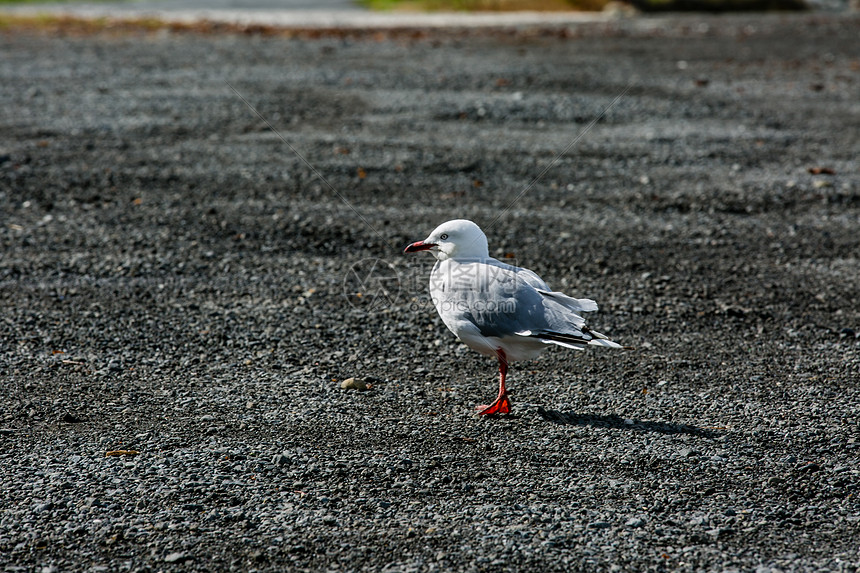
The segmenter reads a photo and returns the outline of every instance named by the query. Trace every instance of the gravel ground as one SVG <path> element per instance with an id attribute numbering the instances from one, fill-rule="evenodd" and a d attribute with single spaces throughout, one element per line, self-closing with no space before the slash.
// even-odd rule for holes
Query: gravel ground
<path id="1" fill-rule="evenodd" d="M 0 345 L 0 565 L 7 571 L 309 570 L 388 571 L 857 571 L 860 567 L 860 280 L 860 18 L 803 15 L 629 20 L 555 31 L 323 33 L 295 37 L 157 32 L 66 36 L 6 31 L 0 34 Z M 431 257 L 401 255 L 402 248 L 446 219 L 471 218 L 486 228 L 492 253 L 533 269 L 557 289 L 601 303 L 590 324 L 635 350 L 551 351 L 511 370 L 514 416 L 477 418 L 471 407 L 496 395 L 495 364 L 456 343 L 425 299 Z M 630 90 L 575 145 L 553 161 L 628 85 Z M 350 376 L 372 384 L 365 392 L 339 387 Z M 286 144 L 229 88 L 228 82 L 285 138 Z"/>

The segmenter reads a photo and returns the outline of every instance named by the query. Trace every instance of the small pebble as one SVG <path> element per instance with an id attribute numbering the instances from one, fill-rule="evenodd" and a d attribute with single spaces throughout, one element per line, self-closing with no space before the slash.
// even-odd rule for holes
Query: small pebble
<path id="1" fill-rule="evenodd" d="M 369 389 L 370 387 L 364 379 L 358 378 L 349 378 L 341 382 L 340 389 L 353 390 L 364 391 Z"/>
<path id="2" fill-rule="evenodd" d="M 167 563 L 180 563 L 188 560 L 187 554 L 183 552 L 174 552 L 167 555 L 163 560 Z"/>

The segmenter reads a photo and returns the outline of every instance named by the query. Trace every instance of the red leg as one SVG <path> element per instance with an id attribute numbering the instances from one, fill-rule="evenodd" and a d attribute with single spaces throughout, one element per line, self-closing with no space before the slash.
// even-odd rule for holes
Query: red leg
<path id="1" fill-rule="evenodd" d="M 499 372 L 500 378 L 499 393 L 496 401 L 489 405 L 480 405 L 476 407 L 479 415 L 510 413 L 510 404 L 505 386 L 505 382 L 508 366 L 507 358 L 503 350 L 499 349 L 496 351 L 499 362 Z"/>

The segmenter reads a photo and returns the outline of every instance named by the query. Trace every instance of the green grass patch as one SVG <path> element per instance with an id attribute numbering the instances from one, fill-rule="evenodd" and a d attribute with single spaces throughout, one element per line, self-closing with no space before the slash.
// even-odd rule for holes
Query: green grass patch
<path id="1" fill-rule="evenodd" d="M 608 0 L 362 0 L 362 4 L 371 9 L 382 11 L 408 11 L 431 12 L 445 11 L 492 12 L 525 11 L 567 11 L 600 10 L 607 4 Z"/>
<path id="2" fill-rule="evenodd" d="M 603 10 L 610 0 L 361 0 L 362 4 L 371 9 L 382 11 L 418 11 L 423 12 L 446 11 L 492 12 L 517 11 L 586 11 Z M 782 11 L 803 10 L 807 8 L 805 0 L 626 0 L 627 3 L 644 12 L 678 11 L 725 12 L 736 11 Z"/>
<path id="3" fill-rule="evenodd" d="M 114 33 L 118 34 L 139 33 L 148 33 L 166 29 L 179 32 L 186 31 L 198 31 L 206 33 L 220 30 L 219 26 L 206 23 L 200 24 L 185 24 L 169 23 L 153 18 L 113 19 L 109 18 L 83 18 L 71 16 L 46 14 L 25 15 L 5 14 L 0 14 L 0 31 L 25 31 L 56 34 L 73 35 L 86 35 L 100 33 Z M 239 32 L 245 32 L 244 28 L 239 28 Z M 234 27 L 228 30 L 233 31 Z"/>

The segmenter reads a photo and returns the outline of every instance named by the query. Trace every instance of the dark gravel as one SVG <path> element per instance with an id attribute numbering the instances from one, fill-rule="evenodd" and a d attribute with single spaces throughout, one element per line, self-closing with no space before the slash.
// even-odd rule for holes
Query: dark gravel
<path id="1" fill-rule="evenodd" d="M 382 33 L 296 37 L 156 33 L 55 36 L 7 31 L 0 34 L 0 281 L 0 565 L 7 571 L 309 570 L 388 571 L 857 571 L 860 567 L 860 231 L 860 18 L 804 15 L 635 20 L 557 31 Z M 456 344 L 425 299 L 430 257 L 404 257 L 399 251 L 446 219 L 469 217 L 486 228 L 493 253 L 534 269 L 558 289 L 602 304 L 591 324 L 635 351 L 552 352 L 512 370 L 514 416 L 478 419 L 471 407 L 495 396 L 494 363 Z M 229 81 L 331 185 L 329 189 L 225 84 Z M 551 162 L 629 83 L 629 91 L 568 153 Z M 370 386 L 367 391 L 340 389 L 351 376 Z"/>

